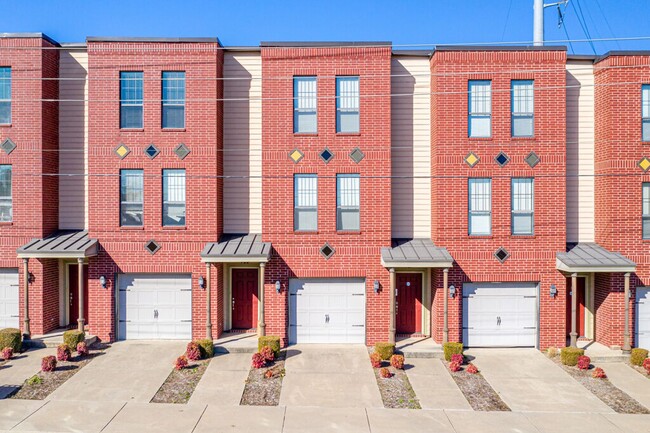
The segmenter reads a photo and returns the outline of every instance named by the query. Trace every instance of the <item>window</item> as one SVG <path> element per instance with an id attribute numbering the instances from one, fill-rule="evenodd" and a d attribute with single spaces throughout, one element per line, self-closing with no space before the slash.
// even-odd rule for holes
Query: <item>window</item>
<path id="1" fill-rule="evenodd" d="M 511 182 L 511 192 L 512 196 L 511 203 L 511 231 L 512 235 L 534 235 L 534 182 L 532 178 L 513 178 Z"/>
<path id="2" fill-rule="evenodd" d="M 125 129 L 143 129 L 143 72 L 120 72 L 120 128 Z"/>
<path id="3" fill-rule="evenodd" d="M 642 184 L 642 239 L 650 239 L 650 182 L 646 182 Z"/>
<path id="4" fill-rule="evenodd" d="M 136 170 L 131 169 L 120 171 L 120 226 L 143 226 L 143 170 Z"/>
<path id="5" fill-rule="evenodd" d="M 13 218 L 12 189 L 12 165 L 0 165 L 0 222 L 11 222 Z"/>
<path id="6" fill-rule="evenodd" d="M 650 142 L 650 84 L 642 85 L 642 141 Z"/>
<path id="7" fill-rule="evenodd" d="M 491 81 L 482 80 L 480 81 L 473 80 L 469 82 L 469 132 L 468 130 L 469 137 L 491 137 Z"/>
<path id="8" fill-rule="evenodd" d="M 317 133 L 317 78 L 313 77 L 294 77 L 294 133 Z"/>
<path id="9" fill-rule="evenodd" d="M 11 67 L 0 67 L 0 124 L 11 124 Z"/>
<path id="10" fill-rule="evenodd" d="M 162 128 L 185 128 L 185 72 L 174 72 L 162 71 Z"/>
<path id="11" fill-rule="evenodd" d="M 296 174 L 294 178 L 294 231 L 316 231 L 318 226 L 317 221 L 317 206 L 318 202 L 317 189 L 317 175 L 313 174 Z"/>
<path id="12" fill-rule="evenodd" d="M 359 77 L 336 77 L 336 86 L 337 132 L 350 133 L 359 133 Z"/>
<path id="13" fill-rule="evenodd" d="M 531 80 L 513 80 L 511 84 L 512 124 L 512 137 L 530 137 L 534 136 L 534 82 Z"/>
<path id="14" fill-rule="evenodd" d="M 337 230 L 342 231 L 356 231 L 360 230 L 360 178 L 358 174 L 337 174 Z"/>
<path id="15" fill-rule="evenodd" d="M 491 235 L 491 179 L 476 178 L 474 179 L 469 179 L 468 189 L 469 191 L 469 220 L 468 229 L 469 235 Z"/>
<path id="16" fill-rule="evenodd" d="M 186 178 L 184 169 L 165 169 L 163 173 L 163 226 L 185 226 L 186 222 Z"/>

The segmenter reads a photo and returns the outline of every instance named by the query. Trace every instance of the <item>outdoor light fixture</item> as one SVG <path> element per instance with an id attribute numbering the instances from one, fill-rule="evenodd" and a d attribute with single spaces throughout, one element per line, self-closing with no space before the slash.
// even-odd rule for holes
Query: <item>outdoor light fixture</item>
<path id="1" fill-rule="evenodd" d="M 276 281 L 275 284 L 275 289 L 277 293 L 280 293 L 281 289 L 281 285 L 280 281 Z"/>
<path id="2" fill-rule="evenodd" d="M 205 280 L 203 276 L 200 276 L 198 280 L 198 282 L 199 286 L 203 289 L 205 289 Z"/>
<path id="3" fill-rule="evenodd" d="M 557 289 L 555 285 L 551 285 L 550 288 L 550 294 L 551 298 L 555 298 L 557 295 Z"/>
<path id="4" fill-rule="evenodd" d="M 375 280 L 373 284 L 373 288 L 375 293 L 377 293 L 379 292 L 380 284 L 378 280 Z"/>
<path id="5" fill-rule="evenodd" d="M 107 284 L 107 281 L 105 276 L 103 274 L 99 279 L 100 285 L 103 287 L 101 288 L 106 288 Z"/>
<path id="6" fill-rule="evenodd" d="M 449 296 L 450 298 L 454 298 L 456 293 L 456 289 L 454 285 L 450 285 L 449 288 Z"/>

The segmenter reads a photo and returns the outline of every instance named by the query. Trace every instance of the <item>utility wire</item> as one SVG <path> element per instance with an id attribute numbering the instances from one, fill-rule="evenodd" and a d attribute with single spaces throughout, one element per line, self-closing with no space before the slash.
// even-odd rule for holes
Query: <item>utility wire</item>
<path id="1" fill-rule="evenodd" d="M 511 11 L 513 0 L 510 0 L 507 12 L 501 37 L 502 42 L 503 41 L 505 34 Z"/>
<path id="2" fill-rule="evenodd" d="M 586 37 L 591 47 L 594 54 L 596 54 L 596 50 L 592 39 L 588 29 L 586 20 L 585 20 L 579 0 L 574 0 L 574 2 L 577 6 L 577 10 L 574 6 L 574 10 L 576 10 L 576 15 Z"/>
<path id="3" fill-rule="evenodd" d="M 608 19 L 602 8 L 599 0 L 595 0 L 595 2 L 600 12 L 603 17 L 613 39 L 615 36 Z M 619 50 L 621 49 L 621 46 L 618 40 L 615 40 L 616 45 Z"/>

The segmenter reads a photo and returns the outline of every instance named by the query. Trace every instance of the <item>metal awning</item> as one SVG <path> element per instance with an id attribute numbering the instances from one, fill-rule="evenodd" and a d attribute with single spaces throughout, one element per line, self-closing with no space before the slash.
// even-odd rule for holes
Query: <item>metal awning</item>
<path id="1" fill-rule="evenodd" d="M 435 245 L 431 239 L 423 238 L 419 239 L 393 239 L 393 245 L 391 249 L 386 247 L 381 249 L 381 262 L 384 267 L 395 268 L 404 268 L 408 267 L 419 268 L 450 268 L 453 264 L 453 259 L 447 249 Z"/>
<path id="2" fill-rule="evenodd" d="M 581 272 L 634 272 L 636 269 L 636 263 L 621 254 L 617 252 L 612 252 L 595 243 L 579 243 L 575 244 L 567 244 L 567 252 L 556 253 L 556 268 L 561 271 L 574 273 Z"/>
<path id="3" fill-rule="evenodd" d="M 82 258 L 96 256 L 98 252 L 98 241 L 95 239 L 90 239 L 88 235 L 88 231 L 58 231 L 42 239 L 34 239 L 17 249 L 17 254 L 19 258 Z"/>
<path id="4" fill-rule="evenodd" d="M 202 262 L 267 262 L 270 256 L 271 246 L 271 242 L 263 242 L 260 234 L 224 234 L 219 241 L 206 244 L 201 254 Z"/>

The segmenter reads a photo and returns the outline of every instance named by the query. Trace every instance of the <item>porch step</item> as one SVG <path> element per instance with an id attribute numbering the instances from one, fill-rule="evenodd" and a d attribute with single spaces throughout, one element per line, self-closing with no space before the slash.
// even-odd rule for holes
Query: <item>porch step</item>
<path id="1" fill-rule="evenodd" d="M 62 335 L 47 335 L 43 336 L 37 336 L 33 338 L 22 342 L 23 347 L 28 348 L 55 348 L 63 343 L 63 339 Z M 97 336 L 86 335 L 85 341 L 87 346 L 91 345 L 97 341 Z"/>
<path id="2" fill-rule="evenodd" d="M 427 358 L 444 359 L 444 353 L 442 349 L 434 350 L 436 349 L 428 350 L 408 350 L 410 349 L 402 350 L 396 349 L 396 353 L 397 352 L 403 355 L 405 359 L 414 358 Z"/>
<path id="3" fill-rule="evenodd" d="M 630 355 L 626 354 L 622 354 L 600 355 L 591 355 L 587 353 L 585 354 L 590 357 L 592 363 L 609 363 L 618 362 L 629 363 Z"/>
<path id="4" fill-rule="evenodd" d="M 221 354 L 228 353 L 255 353 L 257 350 L 257 346 L 244 346 L 222 345 L 214 345 L 214 353 L 223 353 Z"/>

